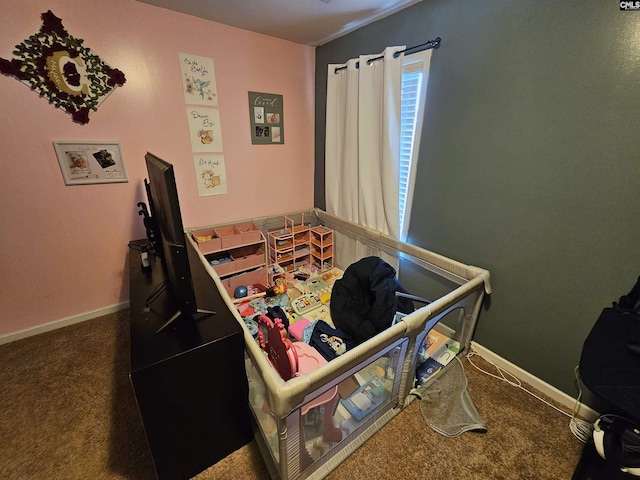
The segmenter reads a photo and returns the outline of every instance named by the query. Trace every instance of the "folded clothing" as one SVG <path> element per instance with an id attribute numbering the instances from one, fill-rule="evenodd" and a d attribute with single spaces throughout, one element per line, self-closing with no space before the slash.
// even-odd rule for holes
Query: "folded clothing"
<path id="1" fill-rule="evenodd" d="M 289 334 L 293 337 L 298 341 L 302 341 L 303 335 L 304 330 L 306 326 L 310 324 L 309 320 L 305 318 L 300 318 L 290 325 L 288 329 Z"/>
<path id="2" fill-rule="evenodd" d="M 329 361 L 343 354 L 350 349 L 358 345 L 351 336 L 339 328 L 332 328 L 329 324 L 319 319 L 315 324 L 309 344 L 318 350 L 323 357 Z"/>

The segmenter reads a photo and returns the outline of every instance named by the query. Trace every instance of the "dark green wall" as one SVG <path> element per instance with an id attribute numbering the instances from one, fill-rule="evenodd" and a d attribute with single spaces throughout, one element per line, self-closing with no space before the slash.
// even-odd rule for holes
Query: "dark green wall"
<path id="1" fill-rule="evenodd" d="M 483 308 L 474 340 L 573 397 L 577 396 L 573 370 L 578 362 L 583 342 L 601 309 L 631 289 L 640 271 L 640 12 L 620 12 L 618 1 L 587 1 L 425 0 L 420 3 L 323 46 L 316 50 L 316 206 L 324 207 L 323 162 L 327 63 L 340 63 L 361 53 L 380 52 L 386 45 L 417 45 L 440 35 L 443 45 L 433 53 L 414 204 L 409 236 L 410 242 L 469 264 L 489 269 L 494 291 Z"/>

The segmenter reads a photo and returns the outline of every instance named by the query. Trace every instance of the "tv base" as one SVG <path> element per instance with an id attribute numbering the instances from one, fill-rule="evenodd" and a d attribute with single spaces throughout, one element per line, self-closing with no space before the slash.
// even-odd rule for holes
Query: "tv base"
<path id="1" fill-rule="evenodd" d="M 183 316 L 183 311 L 179 310 L 173 314 L 160 328 L 156 330 L 156 333 L 160 333 L 165 330 L 169 328 L 173 323 Z M 216 315 L 216 312 L 207 310 L 197 309 L 195 314 L 205 314 L 205 318 L 212 315 Z"/>

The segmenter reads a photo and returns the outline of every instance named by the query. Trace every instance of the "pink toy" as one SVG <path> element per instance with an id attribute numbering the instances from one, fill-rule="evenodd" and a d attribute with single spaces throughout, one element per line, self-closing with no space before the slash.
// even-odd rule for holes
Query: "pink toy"
<path id="1" fill-rule="evenodd" d="M 287 332 L 280 317 L 273 320 L 269 317 L 261 314 L 258 318 L 258 338 L 261 348 L 267 352 L 269 360 L 285 381 L 295 376 L 298 370 L 298 359 L 296 350 L 292 346 L 292 342 L 288 337 Z"/>
<path id="2" fill-rule="evenodd" d="M 274 320 L 265 315 L 260 315 L 258 319 L 259 328 L 258 337 L 262 348 L 267 351 L 269 360 L 285 381 L 297 375 L 308 373 L 327 363 L 326 359 L 313 347 L 303 342 L 292 342 L 287 336 L 286 330 L 278 317 Z M 307 403 L 301 409 L 301 446 L 305 448 L 303 420 L 309 410 L 317 406 L 325 405 L 323 427 L 323 440 L 330 442 L 338 442 L 342 440 L 342 432 L 333 423 L 333 414 L 338 403 L 338 387 L 336 386 Z M 307 319 L 300 319 L 293 325 L 308 323 Z"/>

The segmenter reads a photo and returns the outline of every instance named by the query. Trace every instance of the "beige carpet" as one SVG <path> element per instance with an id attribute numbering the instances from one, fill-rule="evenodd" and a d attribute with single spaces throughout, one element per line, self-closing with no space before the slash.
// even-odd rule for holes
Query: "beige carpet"
<path id="1" fill-rule="evenodd" d="M 150 480 L 155 478 L 152 462 L 129 381 L 128 314 L 127 310 L 47 333 L 0 346 L 0 480 L 80 480 L 115 479 Z M 466 432 L 455 438 L 446 438 L 432 431 L 426 424 L 419 411 L 419 402 L 415 401 L 328 476 L 331 480 L 386 479 L 474 480 L 525 479 L 545 480 L 570 479 L 583 446 L 569 431 L 569 419 L 521 390 L 480 373 L 464 359 L 464 369 L 469 382 L 468 393 L 488 428 L 487 433 Z M 256 444 L 252 442 L 195 477 L 199 480 L 269 479 Z"/>

